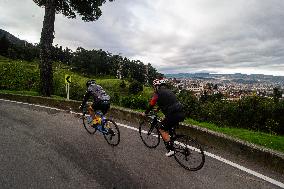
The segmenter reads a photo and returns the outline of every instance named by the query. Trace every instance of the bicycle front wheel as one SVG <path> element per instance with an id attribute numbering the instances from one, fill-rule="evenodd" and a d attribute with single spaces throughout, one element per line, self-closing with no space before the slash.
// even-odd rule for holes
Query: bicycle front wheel
<path id="1" fill-rule="evenodd" d="M 203 166 L 205 162 L 205 157 L 204 152 L 200 144 L 195 140 L 188 136 L 183 136 L 174 142 L 175 154 L 175 160 L 184 168 L 190 171 L 195 171 L 200 170 Z"/>
<path id="2" fill-rule="evenodd" d="M 92 120 L 91 115 L 87 114 L 84 113 L 82 117 L 83 123 L 83 125 L 86 130 L 89 134 L 93 134 L 97 131 L 96 130 L 93 126 L 93 125 L 92 121 L 88 122 L 88 120 Z"/>
<path id="3" fill-rule="evenodd" d="M 141 122 L 139 126 L 139 132 L 140 138 L 141 138 L 143 143 L 149 148 L 155 148 L 159 145 L 160 141 L 160 134 L 157 128 L 148 121 L 145 120 Z"/>
<path id="4" fill-rule="evenodd" d="M 104 126 L 107 132 L 105 134 L 104 132 L 104 137 L 108 144 L 112 145 L 113 146 L 117 146 L 119 144 L 120 140 L 120 133 L 119 129 L 117 125 L 113 120 L 107 119 L 106 118 L 106 122 Z"/>

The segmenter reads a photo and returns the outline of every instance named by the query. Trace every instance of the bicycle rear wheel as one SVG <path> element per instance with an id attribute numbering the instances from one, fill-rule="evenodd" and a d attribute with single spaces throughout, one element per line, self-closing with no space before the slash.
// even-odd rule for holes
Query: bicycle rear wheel
<path id="1" fill-rule="evenodd" d="M 84 127 L 89 134 L 93 134 L 97 131 L 96 130 L 93 126 L 93 123 L 92 122 L 88 122 L 88 120 L 90 116 L 89 114 L 84 113 L 82 117 Z"/>
<path id="2" fill-rule="evenodd" d="M 190 171 L 195 171 L 200 170 L 203 166 L 205 162 L 205 157 L 204 152 L 200 144 L 195 140 L 188 136 L 182 136 L 178 139 L 179 140 L 174 142 L 175 154 L 174 156 L 176 161 L 184 168 Z"/>
<path id="3" fill-rule="evenodd" d="M 160 133 L 155 125 L 152 125 L 151 122 L 145 120 L 141 122 L 139 126 L 139 132 L 140 138 L 141 138 L 143 143 L 149 148 L 155 148 L 159 145 L 160 141 Z"/>
<path id="4" fill-rule="evenodd" d="M 106 119 L 106 123 L 105 123 L 104 127 L 107 131 L 107 133 L 104 133 L 104 137 L 108 144 L 112 145 L 113 146 L 117 146 L 119 144 L 120 140 L 120 133 L 119 129 L 117 125 L 114 121 L 110 119 Z"/>

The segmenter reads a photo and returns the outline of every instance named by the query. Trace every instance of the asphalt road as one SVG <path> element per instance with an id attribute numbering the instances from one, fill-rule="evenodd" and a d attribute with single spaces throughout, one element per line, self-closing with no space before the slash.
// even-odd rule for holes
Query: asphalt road
<path id="1" fill-rule="evenodd" d="M 120 126 L 121 138 L 120 144 L 116 147 L 110 147 L 101 134 L 90 135 L 85 131 L 77 116 L 67 112 L 38 107 L 32 105 L 22 104 L 0 100 L 0 189 L 13 188 L 13 189 L 20 188 L 75 188 L 133 188 L 137 189 L 142 188 L 199 188 L 218 189 L 222 188 L 229 189 L 250 188 L 262 189 L 281 188 L 284 178 L 267 170 L 267 175 L 279 181 L 280 185 L 276 185 L 256 176 L 254 176 L 239 169 L 231 166 L 223 162 L 207 156 L 204 167 L 200 171 L 194 172 L 190 172 L 179 166 L 173 158 L 169 158 L 164 155 L 166 151 L 162 145 L 155 149 L 150 149 L 146 148 L 140 139 L 137 131 Z"/>

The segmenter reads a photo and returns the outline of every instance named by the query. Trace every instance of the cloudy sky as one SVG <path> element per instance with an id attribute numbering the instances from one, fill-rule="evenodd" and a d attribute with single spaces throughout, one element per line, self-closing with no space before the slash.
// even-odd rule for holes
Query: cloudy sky
<path id="1" fill-rule="evenodd" d="M 60 15 L 56 15 L 55 28 L 55 36 L 54 43 L 75 50 L 79 46 L 88 49 L 102 49 L 113 54 L 119 54 L 130 59 L 140 60 L 145 63 L 150 63 L 161 73 L 201 72 L 220 73 L 235 73 L 284 75 L 284 0 L 278 0 L 161 0 L 117 0 L 111 3 L 107 2 L 102 8 L 103 14 L 98 21 L 90 23 L 83 22 L 80 18 L 74 19 L 68 19 Z M 44 9 L 39 7 L 31 0 L 0 0 L 0 28 L 5 30 L 18 37 L 33 43 L 39 43 L 44 13 Z"/>

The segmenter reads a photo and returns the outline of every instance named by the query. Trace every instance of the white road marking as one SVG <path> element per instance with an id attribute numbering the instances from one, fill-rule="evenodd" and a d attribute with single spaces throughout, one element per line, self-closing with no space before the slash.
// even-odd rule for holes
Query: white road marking
<path id="1" fill-rule="evenodd" d="M 227 164 L 238 169 L 243 171 L 249 174 L 253 175 L 257 177 L 273 184 L 282 188 L 284 188 L 284 183 L 277 181 L 276 180 L 261 174 L 257 172 L 240 165 L 231 161 L 225 159 L 221 157 L 208 152 L 204 151 L 205 155 Z M 62 111 L 66 112 L 66 110 L 59 109 L 46 106 L 39 105 L 26 103 L 22 102 L 8 100 L 4 99 L 0 99 L 0 100 L 8 102 L 10 102 L 27 105 L 50 109 L 55 110 Z M 116 124 L 118 125 L 132 130 L 139 131 L 139 129 L 124 124 L 118 123 Z M 78 115 L 82 115 L 82 113 L 72 112 L 74 111 L 69 111 L 69 113 Z"/>

